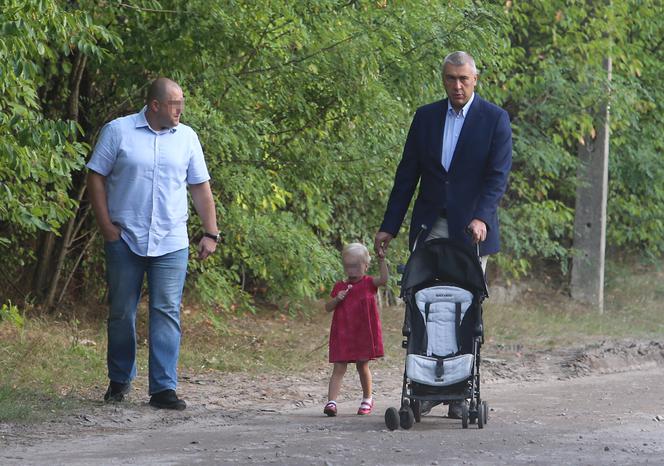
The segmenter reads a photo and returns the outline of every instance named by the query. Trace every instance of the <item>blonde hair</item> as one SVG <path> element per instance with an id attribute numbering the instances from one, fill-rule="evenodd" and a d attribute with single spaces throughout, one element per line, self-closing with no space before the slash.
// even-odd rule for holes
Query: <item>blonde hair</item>
<path id="1" fill-rule="evenodd" d="M 370 257 L 368 249 L 363 244 L 355 242 L 357 243 L 352 243 L 348 244 L 343 248 L 342 253 L 342 257 L 349 255 L 357 256 L 362 258 L 368 266 L 370 263 Z"/>

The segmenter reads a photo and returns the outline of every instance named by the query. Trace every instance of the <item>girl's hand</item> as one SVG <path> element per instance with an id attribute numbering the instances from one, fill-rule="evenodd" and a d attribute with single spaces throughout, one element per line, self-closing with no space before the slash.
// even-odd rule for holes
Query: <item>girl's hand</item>
<path id="1" fill-rule="evenodd" d="M 343 301 L 353 286 L 349 284 L 347 288 L 341 291 L 335 296 L 331 300 L 327 301 L 325 305 L 325 309 L 329 312 L 331 312 L 336 309 L 336 306 L 342 301 Z"/>
<path id="2" fill-rule="evenodd" d="M 344 290 L 339 292 L 337 296 L 339 299 L 339 301 L 341 301 L 345 298 L 348 293 L 352 288 L 352 285 L 348 285 L 347 289 Z"/>

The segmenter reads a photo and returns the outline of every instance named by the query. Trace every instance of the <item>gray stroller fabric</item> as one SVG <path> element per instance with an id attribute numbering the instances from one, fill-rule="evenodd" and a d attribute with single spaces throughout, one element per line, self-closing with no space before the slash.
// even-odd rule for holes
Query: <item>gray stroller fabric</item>
<path id="1" fill-rule="evenodd" d="M 427 342 L 427 356 L 435 355 L 444 356 L 456 354 L 459 350 L 459 343 L 456 336 L 457 332 L 455 320 L 456 314 L 456 303 L 461 303 L 461 311 L 460 320 L 462 320 L 473 299 L 473 294 L 464 289 L 453 286 L 435 286 L 420 290 L 415 295 L 415 300 L 426 326 Z M 428 303 L 428 317 L 426 310 Z"/>
<path id="2" fill-rule="evenodd" d="M 473 354 L 464 354 L 459 356 L 447 358 L 442 361 L 443 367 L 443 372 L 441 377 L 436 376 L 436 367 L 439 361 L 435 358 L 412 354 L 408 354 L 406 360 L 406 373 L 408 378 L 412 381 L 431 386 L 443 386 L 452 385 L 467 379 L 471 376 L 473 365 Z"/>
<path id="3" fill-rule="evenodd" d="M 435 286 L 420 290 L 415 295 L 415 301 L 425 323 L 427 340 L 426 355 L 408 354 L 406 361 L 406 375 L 410 380 L 420 383 L 433 386 L 444 386 L 454 384 L 471 377 L 473 366 L 473 354 L 456 355 L 459 350 L 459 343 L 457 339 L 457 305 L 460 311 L 459 322 L 463 320 L 464 315 L 473 302 L 473 293 L 455 286 Z"/>

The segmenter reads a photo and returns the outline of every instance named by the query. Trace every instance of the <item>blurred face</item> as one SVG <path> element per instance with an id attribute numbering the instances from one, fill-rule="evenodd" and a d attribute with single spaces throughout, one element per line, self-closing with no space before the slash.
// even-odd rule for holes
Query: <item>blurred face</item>
<path id="1" fill-rule="evenodd" d="M 165 98 L 162 100 L 153 100 L 151 103 L 151 109 L 153 112 L 158 129 L 168 129 L 177 126 L 184 108 L 184 98 L 182 90 L 178 87 L 174 86 L 170 86 L 165 94 Z"/>
<path id="2" fill-rule="evenodd" d="M 366 272 L 368 268 L 368 265 L 363 257 L 352 254 L 347 254 L 342 257 L 342 260 L 345 274 L 348 276 L 349 281 L 353 282 L 359 280 Z"/>
<path id="3" fill-rule="evenodd" d="M 465 64 L 460 66 L 456 66 L 449 63 L 445 63 L 443 71 L 443 79 L 446 92 L 450 102 L 453 108 L 458 112 L 468 101 L 473 93 L 477 83 L 477 76 L 474 72 L 471 64 Z"/>

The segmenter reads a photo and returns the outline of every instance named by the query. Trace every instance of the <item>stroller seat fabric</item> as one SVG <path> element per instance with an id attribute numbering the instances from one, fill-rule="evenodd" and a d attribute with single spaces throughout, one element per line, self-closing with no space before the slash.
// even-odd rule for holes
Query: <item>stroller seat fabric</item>
<path id="1" fill-rule="evenodd" d="M 426 343 L 422 341 L 422 349 L 426 348 L 425 354 L 408 354 L 406 362 L 406 374 L 412 381 L 433 386 L 445 386 L 454 384 L 469 378 L 472 374 L 474 356 L 470 354 L 459 355 L 460 344 L 458 337 L 460 325 L 466 313 L 473 301 L 472 293 L 462 288 L 454 286 L 433 286 L 418 291 L 415 295 L 415 302 L 424 322 L 426 330 L 424 336 Z"/>
<path id="2" fill-rule="evenodd" d="M 473 300 L 473 295 L 468 290 L 453 286 L 435 286 L 420 290 L 415 295 L 416 303 L 426 327 L 426 336 L 427 340 L 426 355 L 442 357 L 454 355 L 459 351 L 459 343 L 457 339 L 458 328 Z"/>
<path id="3" fill-rule="evenodd" d="M 412 354 L 408 354 L 406 360 L 406 372 L 408 377 L 411 381 L 431 386 L 445 386 L 452 385 L 465 380 L 471 376 L 473 364 L 473 354 L 466 354 L 441 360 L 434 358 Z M 442 374 L 438 378 L 437 371 L 438 367 L 442 362 Z"/>

